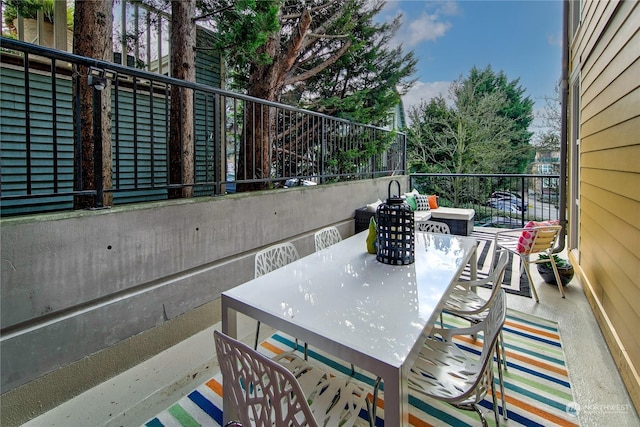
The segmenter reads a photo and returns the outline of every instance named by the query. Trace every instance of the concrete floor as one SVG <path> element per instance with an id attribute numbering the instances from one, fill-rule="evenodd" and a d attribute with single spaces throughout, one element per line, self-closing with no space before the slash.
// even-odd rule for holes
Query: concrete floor
<path id="1" fill-rule="evenodd" d="M 77 427 L 100 426 L 139 426 L 161 411 L 165 409 L 212 376 L 218 371 L 212 334 L 213 328 L 219 328 L 220 324 L 195 335 L 172 348 L 24 424 L 31 427 L 52 426 Z M 582 426 L 616 426 L 640 427 L 640 419 L 631 402 L 578 280 L 574 279 L 566 288 L 566 299 L 562 299 L 556 287 L 543 283 L 536 270 L 532 268 L 540 298 L 539 305 L 532 299 L 508 294 L 507 304 L 510 308 L 558 322 L 575 400 L 579 406 L 579 419 Z M 244 320 L 239 333 L 250 342 L 255 322 Z"/>

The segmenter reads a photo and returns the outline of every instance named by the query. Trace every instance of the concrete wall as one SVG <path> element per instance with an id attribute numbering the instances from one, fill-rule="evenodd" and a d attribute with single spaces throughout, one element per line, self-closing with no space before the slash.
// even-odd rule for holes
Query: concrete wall
<path id="1" fill-rule="evenodd" d="M 389 178 L 210 198 L 160 202 L 95 211 L 82 211 L 4 219 L 0 223 L 2 248 L 1 333 L 2 418 L 29 411 L 31 417 L 128 368 L 220 320 L 218 305 L 221 292 L 253 278 L 255 252 L 265 246 L 284 240 L 294 241 L 302 257 L 314 251 L 313 232 L 328 225 L 337 225 L 344 238 L 354 233 L 354 209 L 386 196 Z M 407 190 L 407 178 L 399 177 L 403 190 Z"/>

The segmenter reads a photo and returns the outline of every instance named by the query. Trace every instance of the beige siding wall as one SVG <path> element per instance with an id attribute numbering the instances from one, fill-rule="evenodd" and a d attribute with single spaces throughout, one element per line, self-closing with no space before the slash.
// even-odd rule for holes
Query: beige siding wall
<path id="1" fill-rule="evenodd" d="M 635 1 L 583 1 L 580 25 L 570 46 L 570 75 L 579 75 L 580 83 L 580 187 L 580 212 L 570 211 L 570 217 L 578 215 L 579 233 L 579 262 L 574 251 L 573 262 L 579 264 L 578 270 L 595 313 L 636 407 L 640 410 L 640 334 L 637 329 L 640 324 L 640 76 L 640 3 Z M 571 111 L 571 117 L 579 112 Z M 570 159 L 572 165 L 577 159 Z"/>

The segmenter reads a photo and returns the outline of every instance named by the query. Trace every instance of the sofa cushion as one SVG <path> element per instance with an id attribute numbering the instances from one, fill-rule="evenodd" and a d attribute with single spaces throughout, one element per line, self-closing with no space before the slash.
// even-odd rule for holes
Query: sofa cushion
<path id="1" fill-rule="evenodd" d="M 541 226 L 559 225 L 559 221 L 555 221 L 543 222 L 529 221 L 525 226 L 519 238 L 517 246 L 517 251 L 520 253 L 528 253 L 531 249 L 531 247 L 535 238 L 536 234 L 528 230 L 529 229 Z"/>
<path id="2" fill-rule="evenodd" d="M 405 200 L 406 202 L 409 206 L 412 211 L 418 210 L 420 206 L 419 205 L 416 198 L 417 196 L 412 195 L 408 195 Z"/>
<path id="3" fill-rule="evenodd" d="M 418 190 L 416 190 L 415 188 L 411 191 L 403 194 L 404 198 L 405 197 L 418 195 L 419 194 Z"/>
<path id="4" fill-rule="evenodd" d="M 412 197 L 416 200 L 416 204 L 417 206 L 416 210 L 421 211 L 425 211 L 430 209 L 430 205 L 429 203 L 428 196 L 419 194 Z"/>
<path id="5" fill-rule="evenodd" d="M 431 209 L 437 209 L 438 207 L 438 199 L 436 195 L 429 195 L 428 197 L 428 201 Z"/>
<path id="6" fill-rule="evenodd" d="M 415 222 L 423 220 L 429 220 L 431 217 L 431 210 L 427 210 L 421 211 L 418 210 L 414 212 L 414 220 Z"/>
<path id="7" fill-rule="evenodd" d="M 379 205 L 383 203 L 382 202 L 379 198 L 377 201 L 370 204 L 367 204 L 366 207 L 367 211 L 372 212 L 376 212 Z"/>
<path id="8" fill-rule="evenodd" d="M 431 216 L 434 218 L 448 219 L 465 220 L 470 220 L 474 218 L 475 214 L 475 209 L 456 208 L 444 207 L 440 207 L 436 209 L 431 209 Z"/>

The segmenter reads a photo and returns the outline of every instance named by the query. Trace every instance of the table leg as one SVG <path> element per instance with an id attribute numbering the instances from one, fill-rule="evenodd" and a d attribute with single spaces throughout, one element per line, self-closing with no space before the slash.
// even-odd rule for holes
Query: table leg
<path id="1" fill-rule="evenodd" d="M 478 261 L 477 256 L 477 243 L 476 245 L 471 256 L 470 264 L 470 280 L 477 280 L 477 265 Z"/>
<path id="2" fill-rule="evenodd" d="M 224 294 L 222 297 L 222 307 L 221 311 L 222 319 L 222 331 L 223 333 L 232 337 L 237 338 L 237 312 L 228 306 L 225 299 Z M 229 384 L 225 382 L 223 377 L 223 425 L 233 420 L 236 420 L 236 414 L 230 398 L 232 392 Z"/>
<path id="3" fill-rule="evenodd" d="M 409 395 L 407 381 L 407 375 L 402 373 L 402 369 L 393 372 L 383 377 L 384 381 L 384 413 L 385 425 L 409 426 L 409 404 L 408 399 Z"/>

